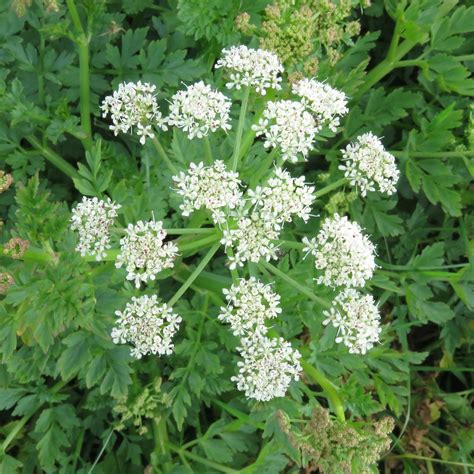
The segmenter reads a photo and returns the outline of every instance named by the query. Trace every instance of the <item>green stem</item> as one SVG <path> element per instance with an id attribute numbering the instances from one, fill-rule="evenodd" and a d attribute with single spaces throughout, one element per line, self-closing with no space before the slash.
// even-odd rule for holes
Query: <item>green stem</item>
<path id="1" fill-rule="evenodd" d="M 419 43 L 410 40 L 406 40 L 396 47 L 396 51 L 389 58 L 388 56 L 367 74 L 364 83 L 358 89 L 356 94 L 354 95 L 353 100 L 357 101 L 365 92 L 369 90 L 377 83 L 387 75 L 394 69 L 396 68 L 396 64 L 411 50 Z"/>
<path id="2" fill-rule="evenodd" d="M 426 61 L 420 60 L 402 60 L 404 61 L 399 61 L 395 66 L 396 68 L 411 67 L 418 67 L 422 68 L 427 65 Z"/>
<path id="3" fill-rule="evenodd" d="M 280 278 L 292 286 L 300 292 L 314 301 L 324 308 L 330 308 L 331 304 L 324 299 L 315 295 L 312 291 L 295 280 L 283 272 L 273 265 L 267 262 L 263 262 L 258 265 L 264 268 Z"/>
<path id="4" fill-rule="evenodd" d="M 178 170 L 171 161 L 168 155 L 160 143 L 155 135 L 152 141 L 161 159 L 163 160 L 170 170 L 174 175 L 178 175 Z"/>
<path id="5" fill-rule="evenodd" d="M 237 474 L 240 472 L 233 469 L 212 461 L 210 461 L 202 457 L 190 452 L 181 449 L 177 446 L 168 442 L 167 445 L 171 450 L 175 452 L 179 455 L 182 455 L 192 460 L 222 472 L 230 474 Z"/>
<path id="6" fill-rule="evenodd" d="M 236 171 L 238 167 L 239 162 L 242 136 L 248 104 L 250 93 L 250 87 L 245 87 L 244 91 L 239 118 L 239 120 L 236 134 L 233 154 L 232 161 L 232 171 Z"/>
<path id="7" fill-rule="evenodd" d="M 251 178 L 250 183 L 250 187 L 253 188 L 257 185 L 259 181 L 265 174 L 271 166 L 277 153 L 279 152 L 278 148 L 275 148 L 269 152 L 263 160 L 261 165 L 259 168 Z"/>
<path id="8" fill-rule="evenodd" d="M 172 307 L 181 297 L 192 284 L 194 281 L 204 269 L 211 259 L 221 246 L 220 242 L 217 242 L 208 252 L 204 257 L 196 268 L 188 278 L 168 302 L 168 305 Z"/>
<path id="9" fill-rule="evenodd" d="M 409 265 L 396 265 L 387 263 L 376 259 L 376 263 L 382 267 L 382 268 L 397 271 L 404 271 L 408 272 L 415 271 L 433 271 L 450 269 L 457 268 L 464 268 L 469 266 L 469 263 L 461 264 L 454 264 L 442 266 L 424 267 L 412 267 Z"/>
<path id="10" fill-rule="evenodd" d="M 318 190 L 314 193 L 315 197 L 318 198 L 338 188 L 343 186 L 348 183 L 348 179 L 344 177 Z"/>
<path id="11" fill-rule="evenodd" d="M 321 386 L 325 394 L 331 405 L 334 412 L 339 420 L 343 422 L 345 421 L 344 407 L 341 399 L 336 388 L 329 379 L 328 379 L 319 371 L 305 360 L 301 358 L 301 364 L 306 375 L 315 383 Z"/>
<path id="12" fill-rule="evenodd" d="M 396 157 L 402 157 L 407 156 L 415 158 L 419 157 L 420 158 L 453 158 L 467 156 L 474 156 L 474 150 L 469 150 L 463 151 L 459 151 L 447 152 L 433 152 L 427 151 L 423 152 L 423 151 L 419 152 L 403 151 L 390 151 L 391 154 Z"/>
<path id="13" fill-rule="evenodd" d="M 178 247 L 181 252 L 188 252 L 198 250 L 204 248 L 220 239 L 220 235 L 214 234 L 209 236 L 202 239 L 197 240 L 193 240 L 192 242 L 180 244 L 178 242 Z"/>
<path id="14" fill-rule="evenodd" d="M 76 42 L 78 46 L 79 54 L 80 95 L 80 103 L 81 125 L 86 137 L 83 142 L 86 149 L 90 149 L 92 145 L 92 130 L 91 123 L 90 100 L 90 81 L 89 58 L 89 45 L 90 39 L 83 28 L 77 8 L 74 0 L 66 0 L 68 8 L 77 36 Z"/>
<path id="15" fill-rule="evenodd" d="M 193 234 L 191 235 L 198 234 L 215 234 L 216 232 L 215 228 L 212 228 L 209 227 L 205 228 L 166 228 L 165 230 L 168 235 L 182 235 Z"/>
<path id="16" fill-rule="evenodd" d="M 456 466 L 463 467 L 467 467 L 474 468 L 474 464 L 442 460 L 442 459 L 433 458 L 422 456 L 411 454 L 403 454 L 399 455 L 393 455 L 387 456 L 387 459 L 412 459 L 417 460 L 428 461 L 443 464 Z"/>
<path id="17" fill-rule="evenodd" d="M 168 439 L 168 433 L 166 425 L 166 417 L 162 415 L 158 418 L 153 419 L 153 436 L 155 444 L 154 452 L 160 457 L 165 456 L 169 454 L 167 447 Z"/>
<path id="18" fill-rule="evenodd" d="M 305 244 L 304 244 L 300 242 L 292 241 L 280 240 L 279 239 L 278 244 L 283 246 L 284 247 L 293 249 L 302 250 L 305 248 Z"/>
<path id="19" fill-rule="evenodd" d="M 474 61 L 474 54 L 469 54 L 467 55 L 451 56 L 455 59 L 459 61 Z"/>
<path id="20" fill-rule="evenodd" d="M 24 138 L 46 159 L 61 171 L 72 179 L 76 178 L 76 180 L 80 178 L 79 172 L 68 162 L 52 150 L 47 147 L 42 145 L 34 136 L 29 136 Z"/>
<path id="21" fill-rule="evenodd" d="M 256 133 L 251 126 L 249 128 L 243 136 L 240 149 L 240 154 L 239 159 L 242 159 L 244 155 L 248 152 L 255 138 Z M 254 115 L 254 119 L 252 125 L 256 125 L 258 124 L 264 112 L 264 108 L 263 108 Z"/>
<path id="22" fill-rule="evenodd" d="M 207 162 L 210 166 L 213 162 L 213 158 L 212 151 L 210 144 L 209 137 L 205 135 L 204 140 L 205 149 L 206 159 Z"/>

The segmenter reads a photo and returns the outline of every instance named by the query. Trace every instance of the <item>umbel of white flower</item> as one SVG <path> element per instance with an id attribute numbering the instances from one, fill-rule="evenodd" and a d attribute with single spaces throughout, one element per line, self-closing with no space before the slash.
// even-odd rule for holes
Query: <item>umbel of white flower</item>
<path id="1" fill-rule="evenodd" d="M 224 289 L 223 292 L 229 305 L 221 307 L 218 319 L 230 324 L 232 333 L 236 336 L 244 336 L 254 334 L 264 334 L 268 331 L 265 325 L 265 320 L 275 318 L 281 313 L 280 302 L 280 296 L 271 290 L 270 285 L 266 285 L 259 281 L 254 276 L 249 279 L 241 279 L 238 284 L 232 285 L 230 289 Z"/>
<path id="2" fill-rule="evenodd" d="M 187 173 L 181 172 L 178 176 L 174 176 L 173 179 L 176 185 L 176 192 L 183 197 L 183 202 L 180 206 L 183 216 L 188 216 L 195 210 L 205 208 L 211 212 L 213 220 L 218 224 L 225 223 L 229 210 L 234 210 L 242 205 L 242 199 L 241 184 L 238 173 L 227 170 L 223 161 L 218 160 L 211 166 L 206 167 L 202 162 L 198 164 L 191 163 Z"/>
<path id="3" fill-rule="evenodd" d="M 193 139 L 194 137 L 201 138 L 220 129 L 227 131 L 231 129 L 229 113 L 232 101 L 223 94 L 201 81 L 190 86 L 185 90 L 179 91 L 172 97 L 170 105 L 168 118 L 169 124 L 178 127 L 188 134 L 188 139 Z"/>
<path id="4" fill-rule="evenodd" d="M 289 100 L 282 100 L 278 101 L 269 101 L 266 105 L 263 116 L 258 123 L 252 126 L 257 136 L 263 135 L 265 139 L 263 144 L 267 148 L 277 148 L 281 151 L 283 159 L 295 163 L 298 161 L 298 155 L 300 154 L 305 158 L 313 146 L 316 134 L 319 130 L 312 114 L 307 111 L 302 103 Z"/>
<path id="5" fill-rule="evenodd" d="M 359 188 L 361 195 L 365 197 L 368 192 L 379 190 L 378 191 L 390 195 L 396 192 L 395 186 L 399 178 L 399 171 L 396 165 L 394 156 L 385 150 L 379 138 L 370 132 L 357 137 L 355 142 L 348 145 L 345 150 L 342 150 L 342 158 L 345 163 L 338 168 L 343 170 L 351 185 Z"/>
<path id="6" fill-rule="evenodd" d="M 294 214 L 307 222 L 310 216 L 311 208 L 315 198 L 313 193 L 315 188 L 305 184 L 305 177 L 293 178 L 287 171 L 280 168 L 276 168 L 273 175 L 263 187 L 259 186 L 254 190 L 249 190 L 248 194 L 252 204 L 258 209 L 261 216 L 268 221 L 274 221 L 277 228 L 280 223 L 291 222 Z"/>
<path id="7" fill-rule="evenodd" d="M 271 52 L 260 49 L 252 49 L 242 45 L 223 49 L 222 57 L 216 62 L 215 69 L 223 68 L 227 74 L 228 80 L 225 87 L 240 89 L 248 86 L 253 88 L 262 95 L 265 95 L 268 88 L 279 90 L 281 79 L 280 75 L 284 69 L 277 55 Z"/>
<path id="8" fill-rule="evenodd" d="M 167 131 L 166 121 L 159 109 L 156 99 L 155 92 L 156 88 L 153 84 L 138 82 L 121 83 L 112 96 L 107 96 L 104 100 L 101 106 L 104 118 L 110 113 L 112 121 L 110 128 L 115 134 L 132 132 L 135 127 L 135 133 L 140 137 L 140 143 L 144 145 L 147 138 L 154 138 L 153 127 L 157 127 Z"/>
<path id="9" fill-rule="evenodd" d="M 148 354 L 171 355 L 174 346 L 172 342 L 173 337 L 179 328 L 182 318 L 173 312 L 172 308 L 165 303 L 161 303 L 155 295 L 150 296 L 144 295 L 140 297 L 132 297 L 131 301 L 127 303 L 124 311 L 116 311 L 117 318 L 116 325 L 112 330 L 111 335 L 114 343 L 119 344 L 131 343 L 134 346 L 131 350 L 131 355 L 136 358 L 139 359 Z"/>
<path id="10" fill-rule="evenodd" d="M 371 278 L 375 269 L 375 247 L 363 233 L 361 227 L 355 222 L 350 222 L 346 216 L 342 217 L 336 214 L 331 218 L 326 218 L 316 238 L 311 239 L 303 238 L 303 242 L 306 246 L 304 251 L 311 252 L 315 259 L 315 265 L 317 269 L 322 271 L 322 275 L 316 279 L 317 283 L 332 287 L 344 286 L 349 287 L 363 287 L 366 281 Z"/>
<path id="11" fill-rule="evenodd" d="M 239 371 L 238 375 L 231 378 L 237 384 L 237 389 L 245 392 L 246 397 L 262 401 L 268 401 L 273 398 L 285 396 L 287 390 L 292 380 L 299 380 L 299 375 L 302 370 L 300 363 L 300 353 L 292 348 L 290 343 L 281 338 L 270 339 L 260 334 L 256 334 L 241 339 L 241 345 L 238 349 L 243 360 L 238 362 Z"/>
<path id="12" fill-rule="evenodd" d="M 178 248 L 173 242 L 164 242 L 167 234 L 161 221 L 150 221 L 148 222 L 138 221 L 135 225 L 129 224 L 125 231 L 126 235 L 120 240 L 120 253 L 117 257 L 115 265 L 118 269 L 124 266 L 127 272 L 127 280 L 131 280 L 135 282 L 135 286 L 139 289 L 141 283 L 151 280 L 155 280 L 156 274 L 163 270 L 174 266 L 174 261 L 177 256 Z"/>
<path id="13" fill-rule="evenodd" d="M 373 347 L 375 343 L 379 342 L 379 338 L 381 332 L 379 311 L 371 295 L 364 295 L 354 289 L 346 288 L 335 297 L 331 309 L 323 312 L 326 318 L 323 322 L 324 325 L 331 324 L 338 329 L 338 334 L 336 338 L 337 343 L 343 342 L 349 349 L 349 353 L 360 354 L 364 354 Z"/>
<path id="14" fill-rule="evenodd" d="M 72 210 L 71 221 L 71 230 L 77 231 L 79 239 L 76 249 L 83 256 L 95 256 L 96 260 L 99 261 L 106 256 L 106 250 L 111 248 L 109 231 L 117 215 L 117 211 L 121 206 L 114 203 L 109 197 L 105 200 L 100 200 L 96 197 L 92 198 L 88 198 L 84 196 L 81 202 Z"/>
<path id="15" fill-rule="evenodd" d="M 286 171 L 280 168 L 276 168 L 273 175 L 264 186 L 259 186 L 254 190 L 248 190 L 248 199 L 253 208 L 245 210 L 243 215 L 239 216 L 235 226 L 231 228 L 226 228 L 223 232 L 222 244 L 233 247 L 234 255 L 229 258 L 230 268 L 234 269 L 238 266 L 243 266 L 246 261 L 257 263 L 262 259 L 269 261 L 277 258 L 277 248 L 274 241 L 278 239 L 283 226 L 285 222 L 291 222 L 295 215 L 306 221 L 310 218 L 311 206 L 314 200 L 314 187 L 306 185 L 304 177 L 294 178 Z"/>
<path id="16" fill-rule="evenodd" d="M 340 118 L 348 113 L 347 103 L 348 99 L 344 93 L 324 83 L 316 81 L 315 79 L 309 79 L 305 78 L 292 85 L 292 92 L 300 97 L 303 104 L 311 111 L 315 118 L 319 128 L 326 125 L 331 131 L 336 132 L 337 128 L 340 124 Z"/>
<path id="17" fill-rule="evenodd" d="M 249 214 L 241 217 L 237 220 L 237 224 L 235 229 L 224 229 L 221 243 L 234 249 L 234 256 L 229 257 L 229 268 L 232 270 L 239 266 L 243 266 L 246 261 L 257 263 L 262 259 L 269 261 L 277 258 L 277 248 L 273 242 L 279 237 L 280 233 L 276 228 L 274 220 L 269 221 L 257 211 L 253 211 Z"/>

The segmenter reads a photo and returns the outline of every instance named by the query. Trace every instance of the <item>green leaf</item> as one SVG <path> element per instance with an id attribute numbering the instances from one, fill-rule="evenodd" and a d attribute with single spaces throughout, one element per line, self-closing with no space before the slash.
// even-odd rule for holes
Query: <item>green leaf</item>
<path id="1" fill-rule="evenodd" d="M 431 301 L 430 298 L 434 295 L 427 285 L 418 283 L 414 283 L 406 287 L 406 296 L 409 309 L 413 317 L 418 320 L 425 323 L 429 321 L 439 325 L 442 325 L 454 317 L 454 312 L 446 303 Z"/>
<path id="2" fill-rule="evenodd" d="M 77 374 L 89 360 L 90 335 L 84 332 L 77 332 L 65 338 L 63 342 L 67 347 L 62 353 L 58 361 L 57 366 L 62 378 L 66 380 L 70 379 L 72 376 Z"/>
<path id="3" fill-rule="evenodd" d="M 402 234 L 404 230 L 402 225 L 403 221 L 400 217 L 394 214 L 387 213 L 396 206 L 397 202 L 393 200 L 384 200 L 374 197 L 365 201 L 365 206 L 363 216 L 365 226 L 369 231 L 378 230 L 382 236 L 394 236 Z"/>
<path id="4" fill-rule="evenodd" d="M 223 440 L 213 438 L 213 439 L 204 440 L 200 444 L 205 453 L 207 458 L 220 463 L 231 463 L 233 456 L 232 451 Z"/>
<path id="5" fill-rule="evenodd" d="M 434 267 L 443 265 L 444 261 L 444 242 L 437 242 L 432 245 L 425 247 L 420 255 L 417 255 L 413 260 L 411 264 L 412 268 L 429 267 Z"/>
<path id="6" fill-rule="evenodd" d="M 23 463 L 9 455 L 5 454 L 4 454 L 1 459 L 0 468 L 0 474 L 13 474 L 19 472 L 19 468 L 23 467 Z"/>

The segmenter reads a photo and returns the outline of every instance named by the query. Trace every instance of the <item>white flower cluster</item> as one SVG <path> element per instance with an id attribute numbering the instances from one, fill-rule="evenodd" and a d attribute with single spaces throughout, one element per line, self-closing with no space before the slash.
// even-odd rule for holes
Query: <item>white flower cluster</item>
<path id="1" fill-rule="evenodd" d="M 243 266 L 246 261 L 257 263 L 263 258 L 267 261 L 277 258 L 277 248 L 273 242 L 278 239 L 284 223 L 292 221 L 292 216 L 296 215 L 307 221 L 310 215 L 311 207 L 314 200 L 314 188 L 305 184 L 304 177 L 294 178 L 286 171 L 280 168 L 276 168 L 273 175 L 264 187 L 260 186 L 253 190 L 248 190 L 248 199 L 253 206 L 251 210 L 243 208 L 243 203 L 240 207 L 243 211 L 243 215 L 238 216 L 235 228 L 224 229 L 221 243 L 234 248 L 234 255 L 229 258 L 230 268 L 234 269 L 238 266 Z"/>
<path id="2" fill-rule="evenodd" d="M 230 99 L 220 92 L 212 89 L 210 86 L 201 81 L 190 86 L 185 91 L 178 91 L 171 99 L 169 115 L 168 120 L 170 125 L 173 125 L 181 129 L 188 134 L 188 139 L 193 139 L 194 137 L 201 138 L 208 135 L 210 131 L 215 132 L 220 128 L 226 131 L 231 129 L 229 113 L 231 105 Z"/>
<path id="3" fill-rule="evenodd" d="M 269 221 L 257 211 L 255 211 L 246 216 L 243 216 L 238 219 L 236 229 L 225 229 L 223 232 L 224 235 L 221 241 L 222 244 L 233 247 L 234 251 L 234 256 L 229 258 L 229 268 L 232 270 L 239 266 L 243 266 L 246 261 L 257 263 L 263 258 L 267 261 L 277 258 L 277 248 L 273 241 L 279 238 L 279 231 L 275 229 L 275 225 L 274 221 Z"/>
<path id="4" fill-rule="evenodd" d="M 255 88 L 258 93 L 265 96 L 267 88 L 272 88 L 277 90 L 281 89 L 280 83 L 282 78 L 279 75 L 284 69 L 277 55 L 271 52 L 260 49 L 251 49 L 244 45 L 241 45 L 223 49 L 222 56 L 216 63 L 215 68 L 224 68 L 228 73 L 229 80 L 226 84 L 226 88 L 235 88 L 239 90 L 242 87 L 249 86 Z"/>
<path id="5" fill-rule="evenodd" d="M 263 118 L 259 120 L 258 124 L 253 125 L 252 128 L 256 133 L 256 137 L 261 135 L 265 136 L 264 147 L 280 148 L 283 159 L 295 163 L 298 161 L 298 154 L 301 153 L 304 159 L 312 148 L 318 128 L 313 116 L 307 111 L 302 103 L 289 100 L 281 100 L 279 101 L 271 101 L 267 103 L 263 114 Z"/>
<path id="6" fill-rule="evenodd" d="M 348 112 L 347 103 L 348 99 L 344 93 L 326 84 L 319 82 L 314 79 L 309 79 L 305 78 L 293 85 L 292 89 L 293 93 L 301 97 L 303 103 L 314 115 L 319 126 L 328 126 L 331 131 L 336 132 L 337 128 L 340 124 L 340 117 L 344 116 Z"/>
<path id="7" fill-rule="evenodd" d="M 72 211 L 71 222 L 71 229 L 78 232 L 79 240 L 76 250 L 83 256 L 95 256 L 96 260 L 99 261 L 106 256 L 106 250 L 110 248 L 110 237 L 109 232 L 116 216 L 117 218 L 117 211 L 121 206 L 114 203 L 109 197 L 105 200 L 100 200 L 96 197 L 92 198 L 83 197 L 82 202 L 78 204 Z"/>
<path id="8" fill-rule="evenodd" d="M 267 330 L 264 320 L 276 318 L 281 311 L 280 305 L 280 296 L 272 291 L 270 285 L 266 285 L 259 281 L 254 276 L 247 280 L 243 279 L 237 284 L 232 285 L 230 289 L 224 289 L 223 292 L 228 303 L 227 307 L 221 307 L 218 319 L 230 324 L 232 332 L 235 336 L 243 336 L 247 334 L 266 334 Z"/>
<path id="9" fill-rule="evenodd" d="M 216 161 L 212 166 L 206 167 L 202 162 L 197 165 L 192 162 L 187 173 L 181 172 L 178 176 L 174 176 L 173 179 L 177 186 L 176 192 L 183 197 L 183 202 L 180 207 L 183 216 L 188 216 L 194 211 L 203 207 L 211 211 L 213 220 L 219 225 L 225 222 L 226 214 L 225 210 L 233 210 L 242 205 L 242 200 L 241 183 L 237 172 L 227 171 L 226 167 L 223 161 Z"/>
<path id="10" fill-rule="evenodd" d="M 254 277 L 247 280 L 242 279 L 228 290 L 224 290 L 228 305 L 220 309 L 219 320 L 230 323 L 232 334 L 241 337 L 240 345 L 237 349 L 243 360 L 238 362 L 239 374 L 231 378 L 237 385 L 238 390 L 244 391 L 247 398 L 251 398 L 260 401 L 268 401 L 275 397 L 285 396 L 286 391 L 292 380 L 298 380 L 302 369 L 300 365 L 300 354 L 281 338 L 271 339 L 265 336 L 268 330 L 265 324 L 265 319 L 274 319 L 281 313 L 280 302 L 280 296 L 272 291 L 271 287 L 262 283 Z"/>
<path id="11" fill-rule="evenodd" d="M 182 318 L 173 312 L 172 308 L 166 304 L 162 304 L 155 295 L 150 296 L 145 295 L 140 297 L 132 297 L 131 301 L 127 303 L 124 311 L 115 311 L 118 318 L 116 325 L 112 330 L 111 335 L 114 343 L 119 344 L 130 343 L 134 346 L 131 350 L 131 355 L 138 359 L 148 354 L 171 355 L 173 347 L 172 339 L 179 328 Z"/>
<path id="12" fill-rule="evenodd" d="M 134 280 L 136 288 L 140 287 L 141 282 L 146 282 L 150 280 L 155 280 L 155 275 L 164 269 L 173 267 L 178 250 L 177 246 L 172 242 L 164 242 L 167 234 L 163 227 L 162 222 L 149 221 L 149 222 L 138 221 L 135 225 L 129 224 L 126 230 L 126 234 L 120 241 L 121 250 L 116 260 L 116 267 L 119 268 L 125 266 L 127 273 L 127 280 Z"/>
<path id="13" fill-rule="evenodd" d="M 396 165 L 394 156 L 385 150 L 379 138 L 370 132 L 357 137 L 356 142 L 348 145 L 345 150 L 342 150 L 342 158 L 346 164 L 338 166 L 349 180 L 351 185 L 359 187 L 362 196 L 366 196 L 367 192 L 375 191 L 377 185 L 379 191 L 390 195 L 396 192 L 395 184 L 399 181 L 399 171 Z"/>
<path id="14" fill-rule="evenodd" d="M 280 168 L 276 168 L 273 175 L 264 187 L 258 186 L 254 191 L 249 189 L 248 193 L 251 201 L 259 211 L 261 217 L 266 221 L 270 222 L 274 221 L 276 226 L 284 222 L 291 222 L 293 214 L 301 218 L 306 222 L 310 218 L 311 207 L 314 201 L 314 187 L 305 185 L 305 177 L 293 178 L 287 171 Z"/>
<path id="15" fill-rule="evenodd" d="M 353 289 L 347 288 L 336 296 L 333 302 L 333 305 L 329 311 L 324 311 L 326 318 L 323 322 L 324 326 L 330 323 L 338 330 L 337 343 L 343 342 L 349 349 L 349 353 L 364 354 L 373 347 L 375 343 L 379 342 L 379 338 L 381 332 L 379 311 L 371 295 L 364 295 Z"/>
<path id="16" fill-rule="evenodd" d="M 355 222 L 350 222 L 346 216 L 342 217 L 336 214 L 331 218 L 326 218 L 323 223 L 321 229 L 316 238 L 311 239 L 303 238 L 303 242 L 306 246 L 305 251 L 312 253 L 315 258 L 315 265 L 318 270 L 322 270 L 323 274 L 317 279 L 317 283 L 332 287 L 338 286 L 357 287 L 363 287 L 366 281 L 372 277 L 376 265 L 374 260 L 375 252 L 375 247 L 363 233 L 361 227 Z"/>
<path id="17" fill-rule="evenodd" d="M 241 346 L 237 349 L 244 360 L 238 362 L 239 371 L 238 375 L 231 378 L 237 384 L 237 389 L 245 392 L 246 397 L 262 401 L 268 401 L 276 397 L 284 397 L 292 380 L 299 380 L 299 375 L 302 370 L 300 363 L 300 353 L 292 348 L 290 343 L 281 338 L 270 339 L 260 334 L 255 334 L 245 338 L 241 339 Z"/>
<path id="18" fill-rule="evenodd" d="M 135 83 L 120 83 L 118 90 L 114 91 L 113 95 L 105 98 L 101 106 L 104 118 L 110 113 L 113 124 L 109 127 L 117 136 L 120 132 L 126 133 L 132 130 L 136 126 L 136 133 L 140 138 L 140 143 L 144 144 L 147 138 L 154 138 L 153 125 L 167 131 L 166 120 L 162 115 L 160 111 L 154 94 L 156 89 L 153 84 L 139 82 Z"/>

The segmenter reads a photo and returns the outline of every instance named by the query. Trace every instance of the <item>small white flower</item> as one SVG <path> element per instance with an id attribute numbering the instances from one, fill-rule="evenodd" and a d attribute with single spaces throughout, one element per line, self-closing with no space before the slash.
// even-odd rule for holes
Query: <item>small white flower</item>
<path id="1" fill-rule="evenodd" d="M 239 179 L 238 173 L 227 170 L 223 161 L 216 161 L 212 166 L 206 167 L 202 162 L 197 165 L 192 162 L 187 173 L 182 172 L 173 178 L 177 186 L 176 192 L 183 197 L 183 202 L 180 207 L 183 216 L 188 216 L 195 210 L 202 208 L 208 209 L 212 214 L 214 221 L 218 224 L 222 224 L 226 221 L 226 217 L 230 211 L 234 210 L 243 205 L 241 187 L 241 183 Z"/>
<path id="2" fill-rule="evenodd" d="M 83 197 L 82 202 L 78 204 L 72 212 L 71 221 L 71 229 L 78 232 L 79 240 L 76 250 L 83 256 L 95 256 L 97 261 L 99 261 L 106 256 L 106 250 L 110 248 L 110 238 L 109 231 L 117 215 L 117 211 L 121 206 L 116 204 L 108 198 L 104 201 L 95 197 L 91 198 Z"/>
<path id="3" fill-rule="evenodd" d="M 364 295 L 353 289 L 348 288 L 337 295 L 333 302 L 333 306 L 327 311 L 323 311 L 326 318 L 323 322 L 324 325 L 331 324 L 338 329 L 337 343 L 343 342 L 349 349 L 349 353 L 364 354 L 373 347 L 375 343 L 379 342 L 381 332 L 379 311 L 371 295 Z"/>
<path id="4" fill-rule="evenodd" d="M 131 301 L 127 303 L 124 311 L 115 311 L 118 318 L 115 326 L 112 330 L 111 335 L 114 343 L 119 344 L 130 343 L 134 346 L 131 350 L 131 355 L 138 359 L 148 354 L 170 355 L 174 346 L 172 342 L 173 337 L 179 328 L 182 318 L 173 312 L 172 308 L 166 304 L 162 304 L 155 295 L 150 296 L 146 295 L 139 297 L 132 297 Z"/>
<path id="5" fill-rule="evenodd" d="M 247 280 L 243 279 L 237 284 L 232 285 L 230 289 L 223 289 L 228 305 L 227 307 L 222 307 L 218 319 L 230 324 L 232 332 L 235 336 L 242 336 L 256 334 L 264 334 L 268 331 L 265 325 L 265 320 L 276 318 L 281 311 L 280 304 L 280 296 L 272 291 L 270 285 L 266 285 L 259 281 L 254 276 Z"/>
<path id="6" fill-rule="evenodd" d="M 344 93 L 314 79 L 307 79 L 305 78 L 293 85 L 292 89 L 293 93 L 301 97 L 303 103 L 313 114 L 319 126 L 328 126 L 331 131 L 336 132 L 337 128 L 340 124 L 340 117 L 344 116 L 348 112 L 347 103 L 348 99 Z"/>
<path id="7" fill-rule="evenodd" d="M 249 190 L 248 192 L 251 202 L 260 213 L 267 220 L 273 220 L 278 223 L 291 222 L 294 214 L 307 222 L 310 216 L 312 203 L 314 202 L 314 187 L 306 186 L 304 176 L 297 178 L 292 178 L 287 171 L 280 168 L 276 168 L 273 175 L 267 182 L 265 187 L 258 186 L 255 190 Z"/>
<path id="8" fill-rule="evenodd" d="M 282 158 L 293 163 L 297 163 L 299 153 L 305 159 L 308 153 L 313 147 L 315 136 L 319 129 L 312 115 L 307 111 L 302 103 L 288 100 L 267 102 L 262 119 L 256 124 L 252 126 L 257 136 L 263 135 L 265 139 L 264 144 L 265 147 L 279 148 L 282 153 Z"/>
<path id="9" fill-rule="evenodd" d="M 121 83 L 112 96 L 107 96 L 102 103 L 101 107 L 102 111 L 102 116 L 105 117 L 110 113 L 113 125 L 109 126 L 115 135 L 131 132 L 136 126 L 136 132 L 140 139 L 140 144 L 145 144 L 147 138 L 154 138 L 153 125 L 167 131 L 166 119 L 164 119 L 160 111 L 156 100 L 155 93 L 156 88 L 153 84 L 139 82 L 135 83 Z"/>
<path id="10" fill-rule="evenodd" d="M 390 195 L 396 192 L 395 186 L 399 178 L 399 171 L 396 165 L 394 156 L 385 150 L 379 138 L 369 132 L 357 137 L 355 142 L 348 145 L 345 150 L 342 150 L 342 158 L 345 164 L 338 166 L 349 180 L 351 185 L 359 188 L 362 196 L 366 196 L 367 192 L 376 191 L 377 187 L 380 192 Z"/>
<path id="11" fill-rule="evenodd" d="M 201 138 L 220 129 L 227 131 L 231 129 L 229 112 L 231 105 L 230 99 L 220 92 L 212 89 L 210 86 L 201 81 L 190 86 L 185 91 L 178 91 L 171 99 L 169 115 L 169 124 L 178 127 L 188 134 L 188 139 L 193 139 L 194 137 Z"/>
<path id="12" fill-rule="evenodd" d="M 270 339 L 260 334 L 241 339 L 241 347 L 237 348 L 243 360 L 238 363 L 239 371 L 238 375 L 231 378 L 236 384 L 238 390 L 244 391 L 247 398 L 262 401 L 268 401 L 276 397 L 284 397 L 292 380 L 299 381 L 299 375 L 302 370 L 300 363 L 300 353 L 293 349 L 289 343 L 280 338 Z"/>
<path id="13" fill-rule="evenodd" d="M 283 67 L 278 57 L 273 53 L 260 49 L 251 49 L 244 45 L 241 45 L 223 49 L 222 56 L 216 63 L 215 68 L 223 68 L 227 71 L 229 80 L 226 84 L 227 89 L 234 88 L 238 89 L 248 86 L 255 88 L 258 93 L 265 96 L 267 88 L 272 88 L 277 90 L 281 89 L 280 83 L 281 79 L 280 75 L 283 71 Z"/>
<path id="14" fill-rule="evenodd" d="M 225 236 L 221 241 L 222 243 L 231 244 L 234 250 L 234 256 L 229 258 L 229 269 L 234 269 L 238 266 L 243 266 L 246 261 L 257 263 L 263 258 L 267 261 L 277 258 L 277 248 L 273 242 L 279 238 L 279 228 L 278 223 L 274 220 L 270 220 L 265 216 L 260 215 L 258 211 L 253 211 L 250 215 L 239 218 L 237 222 L 237 228 L 228 230 Z"/>
<path id="15" fill-rule="evenodd" d="M 336 214 L 331 218 L 326 218 L 323 223 L 321 229 L 316 238 L 311 239 L 303 238 L 303 242 L 306 246 L 304 251 L 311 252 L 315 259 L 316 268 L 323 271 L 323 275 L 316 279 L 317 283 L 332 287 L 338 286 L 359 287 L 364 286 L 366 281 L 372 277 L 375 267 L 375 247 L 363 233 L 361 227 L 355 222 L 350 222 L 346 216 L 342 217 Z"/>
<path id="16" fill-rule="evenodd" d="M 126 230 L 126 235 L 121 239 L 120 243 L 121 249 L 116 261 L 116 267 L 119 268 L 125 266 L 127 273 L 127 280 L 131 280 L 135 282 L 135 286 L 139 289 L 141 283 L 151 280 L 155 280 L 156 274 L 163 270 L 174 266 L 174 261 L 177 257 L 178 247 L 172 242 L 164 242 L 167 235 L 160 220 L 159 222 L 152 221 L 146 222 L 138 221 L 135 225 L 129 224 Z"/>

